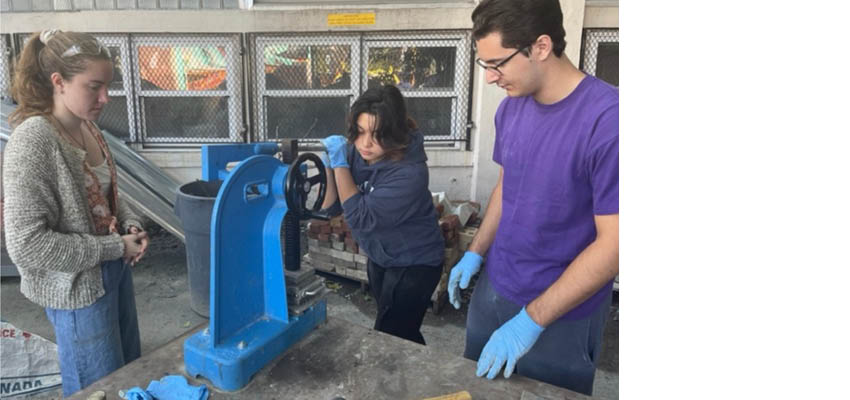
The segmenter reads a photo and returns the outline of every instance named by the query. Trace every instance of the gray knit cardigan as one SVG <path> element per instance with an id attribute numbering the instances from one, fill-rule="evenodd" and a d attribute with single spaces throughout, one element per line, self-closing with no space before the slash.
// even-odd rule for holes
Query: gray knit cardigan
<path id="1" fill-rule="evenodd" d="M 17 266 L 21 275 L 21 291 L 28 299 L 41 306 L 59 309 L 78 309 L 92 304 L 105 293 L 102 280 L 101 262 L 123 257 L 124 245 L 120 234 L 94 235 L 95 228 L 84 184 L 84 165 L 86 153 L 60 137 L 52 124 L 45 117 L 37 116 L 27 119 L 16 127 L 4 151 L 3 175 L 4 193 L 4 219 L 7 249 L 10 257 Z M 118 201 L 118 211 L 113 210 L 124 233 L 131 226 L 141 227 L 140 219 L 122 202 Z"/>

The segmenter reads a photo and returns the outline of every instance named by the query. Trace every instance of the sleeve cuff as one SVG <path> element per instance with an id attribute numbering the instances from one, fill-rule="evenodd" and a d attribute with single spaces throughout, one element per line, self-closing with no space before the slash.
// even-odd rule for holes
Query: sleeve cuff
<path id="1" fill-rule="evenodd" d="M 122 257 L 124 253 L 124 244 L 120 235 L 116 233 L 104 236 L 96 236 L 101 248 L 101 261 L 113 260 Z"/>

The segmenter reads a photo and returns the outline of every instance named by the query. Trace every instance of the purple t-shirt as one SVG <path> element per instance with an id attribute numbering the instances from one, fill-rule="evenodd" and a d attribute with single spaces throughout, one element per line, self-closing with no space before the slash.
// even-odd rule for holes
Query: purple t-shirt
<path id="1" fill-rule="evenodd" d="M 619 199 L 618 176 L 619 159 L 618 144 L 618 89 L 591 76 L 586 76 L 569 96 L 554 104 L 544 105 L 538 103 L 531 97 L 509 97 L 502 101 L 495 117 L 496 134 L 494 160 L 503 167 L 502 212 L 498 230 L 487 257 L 487 268 L 492 286 L 499 294 L 520 305 L 526 305 L 540 295 L 561 276 L 567 267 L 596 237 L 594 215 L 618 214 Z M 584 302 L 563 316 L 562 319 L 581 319 L 593 312 L 612 290 L 613 280 Z"/>

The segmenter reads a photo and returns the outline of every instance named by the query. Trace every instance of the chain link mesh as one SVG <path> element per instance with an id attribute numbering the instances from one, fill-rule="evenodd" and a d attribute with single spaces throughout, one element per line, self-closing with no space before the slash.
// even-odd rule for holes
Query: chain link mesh
<path id="1" fill-rule="evenodd" d="M 383 84 L 395 84 L 407 98 L 408 111 L 428 141 L 459 141 L 466 140 L 471 59 L 470 39 L 468 33 L 458 32 L 454 33 L 420 33 L 413 35 L 368 35 L 364 37 L 364 55 L 367 65 L 362 78 L 368 88 Z"/>
<path id="2" fill-rule="evenodd" d="M 581 69 L 586 73 L 597 77 L 615 86 L 619 85 L 619 42 L 619 33 L 618 29 L 586 29 L 584 32 L 584 40 L 581 65 Z"/>
<path id="3" fill-rule="evenodd" d="M 100 127 L 115 136 L 128 142 L 137 141 L 135 126 L 136 117 L 134 112 L 132 90 L 132 74 L 129 53 L 129 36 L 95 35 L 96 38 L 108 48 L 113 60 L 113 80 L 109 87 L 109 101 L 104 108 L 97 122 Z"/>
<path id="4" fill-rule="evenodd" d="M 0 99 L 6 99 L 10 97 L 11 84 L 10 63 L 11 65 L 10 56 L 11 56 L 9 44 L 10 39 L 8 35 L 2 35 L 0 38 Z"/>
<path id="5" fill-rule="evenodd" d="M 197 35 L 163 36 L 132 36 L 132 55 L 135 68 L 133 89 L 137 95 L 137 106 L 142 128 L 144 143 L 195 143 L 241 141 L 243 132 L 242 103 L 241 48 L 238 35 L 217 36 Z"/>
<path id="6" fill-rule="evenodd" d="M 470 62 L 470 40 L 466 32 L 420 33 L 414 35 L 346 34 L 299 36 L 258 36 L 254 38 L 255 98 L 259 99 L 255 107 L 259 140 L 321 138 L 346 131 L 348 109 L 359 94 L 374 85 L 393 84 L 400 88 L 407 99 L 408 111 L 417 122 L 428 140 L 465 140 L 468 109 Z"/>
<path id="7" fill-rule="evenodd" d="M 261 36 L 254 37 L 254 71 L 257 126 L 258 137 L 262 140 L 275 140 L 287 138 L 316 139 L 343 133 L 346 127 L 346 116 L 349 106 L 360 91 L 359 72 L 360 68 L 359 39 L 357 35 Z"/>

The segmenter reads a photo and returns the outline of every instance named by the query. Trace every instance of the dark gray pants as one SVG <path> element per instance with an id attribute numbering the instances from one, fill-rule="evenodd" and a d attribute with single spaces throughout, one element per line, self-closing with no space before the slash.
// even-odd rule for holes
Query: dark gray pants
<path id="1" fill-rule="evenodd" d="M 420 331 L 421 326 L 432 295 L 440 279 L 442 271 L 442 266 L 426 266 L 422 265 L 403 267 L 383 267 L 369 260 L 367 270 L 371 292 L 377 303 L 377 315 L 374 329 L 383 332 L 425 345 L 425 341 Z"/>
<path id="2" fill-rule="evenodd" d="M 559 320 L 549 325 L 535 343 L 531 350 L 518 361 L 515 372 L 521 375 L 562 387 L 584 394 L 592 395 L 593 383 L 597 362 L 601 351 L 604 327 L 610 307 L 611 294 L 607 298 L 593 314 L 583 319 L 572 321 Z M 493 332 L 521 311 L 522 307 L 502 297 L 492 289 L 485 269 L 479 278 L 473 293 L 467 316 L 467 331 L 464 357 L 477 361 L 483 349 Z"/>

